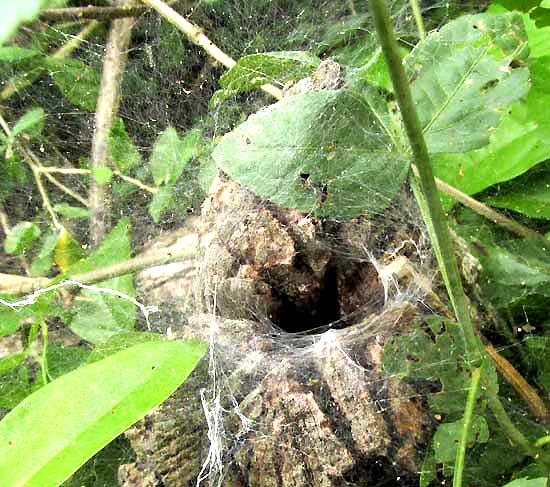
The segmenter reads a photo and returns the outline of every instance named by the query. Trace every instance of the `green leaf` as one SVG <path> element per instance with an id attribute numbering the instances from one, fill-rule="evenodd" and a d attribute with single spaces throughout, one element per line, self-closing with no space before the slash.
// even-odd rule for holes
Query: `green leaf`
<path id="1" fill-rule="evenodd" d="M 47 350 L 48 373 L 53 380 L 60 377 L 85 364 L 91 353 L 89 349 L 84 348 L 80 346 L 71 347 L 50 345 Z"/>
<path id="2" fill-rule="evenodd" d="M 39 227 L 35 224 L 30 222 L 20 222 L 11 229 L 4 242 L 4 246 L 6 253 L 14 255 L 20 255 L 25 253 L 29 249 L 32 244 L 41 234 Z"/>
<path id="3" fill-rule="evenodd" d="M 547 164 L 542 168 L 537 167 L 533 170 L 515 179 L 503 187 L 499 188 L 498 193 L 489 197 L 484 200 L 489 205 L 508 209 L 522 213 L 532 218 L 541 218 L 550 219 L 550 168 Z"/>
<path id="4" fill-rule="evenodd" d="M 56 487 L 80 467 L 85 461 L 169 396 L 190 374 L 206 350 L 205 346 L 198 342 L 163 341 L 140 344 L 99 361 L 80 368 L 53 381 L 27 398 L 0 422 L 0 476 L 5 487 Z"/>
<path id="5" fill-rule="evenodd" d="M 181 140 L 177 132 L 173 127 L 169 127 L 161 134 L 155 143 L 149 162 L 152 174 L 156 185 L 159 186 L 163 184 L 174 184 L 180 176 L 183 170 L 196 152 L 201 133 L 198 129 L 191 131 Z"/>
<path id="6" fill-rule="evenodd" d="M 55 301 L 57 295 L 55 291 L 51 291 L 38 297 L 34 303 L 13 309 L 6 305 L 0 303 L 0 337 L 11 334 L 16 331 L 21 323 L 30 319 L 34 321 L 38 321 L 43 319 L 47 316 L 57 316 L 56 311 L 60 305 Z M 17 302 L 19 298 L 15 296 L 4 295 L 0 295 L 0 298 L 9 303 Z"/>
<path id="7" fill-rule="evenodd" d="M 26 365 L 22 363 L 17 366 L 6 373 L 0 376 L 0 408 L 11 409 L 15 407 L 24 399 L 32 393 L 38 386 L 33 387 L 29 380 L 29 371 Z"/>
<path id="8" fill-rule="evenodd" d="M 464 154 L 435 154 L 431 160 L 435 175 L 449 184 L 468 194 L 474 194 L 495 184 L 514 178 L 550 156 L 550 144 L 544 140 L 546 136 L 542 127 L 535 121 L 525 105 L 514 105 L 511 109 L 510 114 L 504 118 L 498 128 L 491 136 L 491 143 L 485 148 Z M 455 202 L 448 197 L 443 195 L 442 199 L 447 209 Z"/>
<path id="9" fill-rule="evenodd" d="M 21 0 L 19 1 L 4 1 L 0 2 L 0 19 L 2 19 L 0 26 L 0 45 L 4 44 L 16 31 L 21 23 L 32 21 L 38 14 L 44 0 Z"/>
<path id="10" fill-rule="evenodd" d="M 148 208 L 150 214 L 154 221 L 154 222 L 158 224 L 163 213 L 173 205 L 173 186 L 161 186 L 158 192 L 154 194 L 154 195 Z"/>
<path id="11" fill-rule="evenodd" d="M 547 487 L 548 483 L 548 477 L 541 477 L 543 478 L 531 479 L 525 478 L 517 479 L 504 485 L 503 487 Z"/>
<path id="12" fill-rule="evenodd" d="M 48 233 L 43 237 L 40 248 L 30 267 L 30 271 L 31 275 L 38 276 L 44 275 L 50 270 L 54 263 L 53 257 L 58 238 L 58 233 L 54 231 Z"/>
<path id="13" fill-rule="evenodd" d="M 88 364 L 108 357 L 118 352 L 131 347 L 137 344 L 163 340 L 162 336 L 156 333 L 144 332 L 131 331 L 127 332 L 122 332 L 112 336 L 103 343 L 96 346 L 88 358 Z"/>
<path id="14" fill-rule="evenodd" d="M 320 63 L 320 59 L 306 51 L 283 51 L 281 52 L 272 52 L 248 55 L 239 59 L 236 64 L 220 78 L 221 89 L 215 92 L 211 100 L 211 105 L 215 106 L 232 95 L 248 91 L 268 83 L 281 85 L 291 80 L 303 79 L 313 73 Z"/>
<path id="15" fill-rule="evenodd" d="M 510 241 L 500 241 L 498 246 L 484 241 L 481 245 L 482 250 L 479 255 L 483 270 L 483 277 L 485 281 L 484 289 L 486 294 L 497 307 L 508 307 L 522 304 L 526 298 L 538 296 L 546 298 L 550 297 L 550 246 L 545 246 L 538 241 L 524 240 L 512 240 Z"/>
<path id="16" fill-rule="evenodd" d="M 438 426 L 433 438 L 433 447 L 436 460 L 441 463 L 454 463 L 456 455 L 463 429 L 463 419 L 449 423 L 444 423 Z M 468 433 L 468 440 L 467 445 L 470 449 L 477 443 L 486 443 L 489 438 L 489 431 L 487 423 L 484 417 L 480 416 L 474 416 Z"/>
<path id="17" fill-rule="evenodd" d="M 32 58 L 40 55 L 40 52 L 37 50 L 24 48 L 17 46 L 8 46 L 4 47 L 0 47 L 0 62 L 15 63 L 22 61 L 26 59 Z"/>
<path id="18" fill-rule="evenodd" d="M 94 112 L 99 92 L 100 76 L 98 72 L 77 59 L 58 60 L 50 57 L 46 61 L 50 74 L 61 93 L 74 105 L 90 112 Z"/>
<path id="19" fill-rule="evenodd" d="M 141 157 L 136 147 L 127 132 L 125 127 L 124 122 L 121 118 L 116 118 L 110 133 L 109 144 L 109 148 L 111 155 L 116 167 L 123 173 L 129 171 L 140 164 L 141 160 Z"/>
<path id="20" fill-rule="evenodd" d="M 24 350 L 20 352 L 16 352 L 4 357 L 0 358 L 0 376 L 6 374 L 7 372 L 21 364 L 27 356 L 27 354 Z"/>
<path id="21" fill-rule="evenodd" d="M 530 59 L 550 55 L 550 27 L 545 27 L 539 28 L 527 12 L 539 3 L 538 1 L 529 0 L 527 1 L 520 0 L 516 1 L 499 0 L 498 2 L 493 4 L 489 7 L 488 11 L 494 13 L 500 13 L 507 12 L 511 10 L 518 10 L 523 11 L 522 17 L 528 39 L 530 54 Z"/>
<path id="22" fill-rule="evenodd" d="M 28 111 L 18 120 L 12 130 L 12 136 L 15 137 L 19 135 L 22 135 L 29 140 L 39 135 L 42 131 L 44 126 L 45 114 L 44 109 L 40 108 L 35 108 Z"/>
<path id="23" fill-rule="evenodd" d="M 69 325 L 71 330 L 83 338 L 95 344 L 105 341 L 114 334 L 134 329 L 136 318 L 135 304 L 118 296 L 98 291 L 85 289 L 78 294 L 73 307 L 74 315 Z M 130 240 L 128 220 L 123 219 L 118 224 L 108 235 L 99 248 L 82 261 L 75 263 L 70 269 L 70 275 L 114 264 L 130 258 Z M 110 279 L 97 284 L 98 287 L 107 288 L 131 297 L 135 297 L 135 290 L 131 274 Z"/>
<path id="24" fill-rule="evenodd" d="M 260 111 L 223 138 L 214 151 L 213 158 L 223 171 L 261 197 L 267 198 L 284 207 L 296 208 L 306 213 L 312 211 L 323 217 L 354 217 L 364 213 L 379 213 L 387 207 L 405 180 L 409 167 L 409 161 L 396 150 L 380 121 L 370 109 L 363 98 L 345 90 L 332 91 L 326 90 L 289 97 Z"/>
<path id="25" fill-rule="evenodd" d="M 81 219 L 86 219 L 90 217 L 90 213 L 89 209 L 85 208 L 72 206 L 66 203 L 55 204 L 54 207 L 55 212 L 59 214 L 68 218 Z"/>
<path id="26" fill-rule="evenodd" d="M 433 32 L 414 49 L 405 59 L 405 64 L 412 79 L 411 89 L 428 147 L 431 152 L 466 152 L 488 144 L 491 131 L 497 126 L 507 106 L 517 101 L 527 93 L 529 73 L 525 67 L 516 67 L 527 55 L 527 40 L 520 13 L 504 14 L 484 14 L 463 16 L 447 24 L 438 31 Z"/>
<path id="27" fill-rule="evenodd" d="M 96 167 L 92 170 L 92 175 L 95 181 L 99 184 L 103 185 L 107 184 L 111 182 L 113 176 L 113 172 L 110 168 L 106 166 Z"/>

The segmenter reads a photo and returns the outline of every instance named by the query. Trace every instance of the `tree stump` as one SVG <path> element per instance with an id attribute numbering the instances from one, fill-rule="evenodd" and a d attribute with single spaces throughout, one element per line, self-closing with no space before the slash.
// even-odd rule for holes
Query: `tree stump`
<path id="1" fill-rule="evenodd" d="M 350 221 L 323 221 L 261 199 L 220 172 L 213 182 L 199 221 L 194 314 L 176 333 L 180 338 L 202 338 L 210 343 L 210 351 L 184 385 L 170 399 L 126 433 L 136 453 L 136 463 L 120 467 L 120 484 L 130 487 L 179 487 L 196 485 L 198 477 L 206 485 L 232 487 L 333 487 L 379 485 L 416 485 L 423 449 L 431 437 L 433 423 L 422 400 L 424 395 L 398 377 L 385 374 L 382 366 L 383 346 L 395 333 L 406 333 L 426 309 L 443 307 L 431 287 L 434 273 L 415 200 L 405 187 L 384 214 L 363 216 Z M 315 90 L 315 78 L 307 86 Z M 173 282 L 168 292 L 173 298 Z"/>

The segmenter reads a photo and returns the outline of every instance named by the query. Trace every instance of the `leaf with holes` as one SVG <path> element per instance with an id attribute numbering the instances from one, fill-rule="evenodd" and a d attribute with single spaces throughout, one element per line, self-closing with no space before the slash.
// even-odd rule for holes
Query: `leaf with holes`
<path id="1" fill-rule="evenodd" d="M 482 147 L 489 142 L 490 133 L 498 124 L 507 106 L 517 101 L 527 93 L 529 73 L 521 64 L 528 54 L 527 39 L 520 14 L 511 13 L 507 14 L 484 14 L 463 16 L 449 23 L 423 40 L 405 59 L 405 65 L 412 80 L 411 89 L 428 147 L 431 152 L 465 152 Z"/>
<path id="2" fill-rule="evenodd" d="M 189 375 L 206 351 L 206 346 L 199 342 L 155 341 L 137 345 L 112 355 L 105 359 L 79 368 L 55 380 L 28 397 L 0 421 L 0 475 L 3 487 L 55 487 L 64 481 L 88 459 L 126 429 L 167 398 Z"/>
<path id="3" fill-rule="evenodd" d="M 381 123 L 360 96 L 344 90 L 326 90 L 289 97 L 253 115 L 232 132 L 225 135 L 213 153 L 213 158 L 222 170 L 261 197 L 269 199 L 284 207 L 295 208 L 307 213 L 312 211 L 322 217 L 353 217 L 368 213 L 379 213 L 386 209 L 404 182 L 409 170 L 409 161 L 396 150 Z"/>

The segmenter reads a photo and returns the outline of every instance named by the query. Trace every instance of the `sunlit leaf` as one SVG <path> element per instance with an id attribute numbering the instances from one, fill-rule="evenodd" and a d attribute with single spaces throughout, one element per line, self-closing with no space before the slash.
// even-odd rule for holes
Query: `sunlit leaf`
<path id="1" fill-rule="evenodd" d="M 0 19 L 2 19 L 0 26 L 0 46 L 4 43 L 14 34 L 21 23 L 32 21 L 38 14 L 41 7 L 44 2 L 43 0 L 21 0 L 17 1 L 0 1 Z"/>
<path id="2" fill-rule="evenodd" d="M 140 344 L 111 356 L 106 359 L 84 366 L 53 381 L 24 400 L 0 422 L 0 475 L 3 487 L 56 487 L 81 466 L 85 461 L 165 399 L 186 379 L 205 352 L 205 346 L 197 342 L 162 341 Z"/>

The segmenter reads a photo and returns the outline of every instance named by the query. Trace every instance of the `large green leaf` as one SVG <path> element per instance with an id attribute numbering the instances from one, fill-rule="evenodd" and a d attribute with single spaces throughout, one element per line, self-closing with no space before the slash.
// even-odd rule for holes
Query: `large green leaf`
<path id="1" fill-rule="evenodd" d="M 409 166 L 408 160 L 397 151 L 382 124 L 361 97 L 344 90 L 331 91 L 327 90 L 289 97 L 251 116 L 247 121 L 225 136 L 213 152 L 214 159 L 222 170 L 260 196 L 271 200 L 285 207 L 296 208 L 304 212 L 313 211 L 323 217 L 352 217 L 365 213 L 379 213 L 387 207 L 405 180 Z"/>
<path id="2" fill-rule="evenodd" d="M 157 341 L 137 345 L 102 360 L 77 369 L 52 382 L 24 400 L 0 422 L 0 475 L 3 487 L 56 487 L 68 477 L 91 456 L 165 399 L 187 378 L 207 348 L 199 342 Z"/>
<path id="3" fill-rule="evenodd" d="M 517 479 L 506 484 L 502 487 L 547 487 L 548 483 L 548 477 L 540 477 L 542 478 L 533 479 L 523 478 Z"/>
<path id="4" fill-rule="evenodd" d="M 516 177 L 550 156 L 550 144 L 544 141 L 545 134 L 543 130 L 533 117 L 528 107 L 524 104 L 517 104 L 512 107 L 509 114 L 492 134 L 490 144 L 482 149 L 463 154 L 435 154 L 431 160 L 435 175 L 451 185 L 468 194 L 474 194 L 490 186 Z M 454 201 L 444 195 L 443 200 L 448 208 Z"/>
<path id="5" fill-rule="evenodd" d="M 423 130 L 430 152 L 466 152 L 488 144 L 491 131 L 496 127 L 507 106 L 519 100 L 528 90 L 528 70 L 524 67 L 515 67 L 528 55 L 527 40 L 520 13 L 503 14 L 484 14 L 463 16 L 449 23 L 423 40 L 404 61 L 412 79 L 411 89 Z"/>
<path id="6" fill-rule="evenodd" d="M 240 58 L 235 65 L 220 78 L 221 89 L 215 92 L 210 103 L 215 106 L 232 95 L 248 91 L 268 83 L 272 83 L 281 85 L 288 81 L 304 78 L 312 73 L 318 66 L 320 62 L 319 58 L 307 52 L 301 51 L 284 51 L 253 54 Z"/>
<path id="7" fill-rule="evenodd" d="M 98 343 L 108 339 L 111 335 L 124 331 L 132 330 L 135 326 L 136 314 L 135 305 L 126 299 L 110 294 L 93 290 L 84 289 L 77 297 L 73 308 L 74 316 L 70 323 L 71 330 L 92 343 Z M 130 229 L 128 220 L 122 219 L 105 239 L 101 246 L 83 261 L 78 263 L 71 267 L 70 274 L 87 271 L 119 262 L 130 258 Z M 126 275 L 117 277 L 98 283 L 98 287 L 107 288 L 124 294 L 130 297 L 135 297 L 135 292 L 132 275 Z"/>

